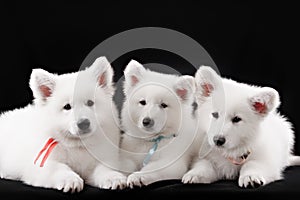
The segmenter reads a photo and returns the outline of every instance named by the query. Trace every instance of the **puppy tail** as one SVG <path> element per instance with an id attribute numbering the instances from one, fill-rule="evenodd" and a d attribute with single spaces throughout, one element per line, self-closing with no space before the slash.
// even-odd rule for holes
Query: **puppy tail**
<path id="1" fill-rule="evenodd" d="M 293 155 L 289 157 L 289 166 L 300 166 L 300 156 L 295 156 Z"/>

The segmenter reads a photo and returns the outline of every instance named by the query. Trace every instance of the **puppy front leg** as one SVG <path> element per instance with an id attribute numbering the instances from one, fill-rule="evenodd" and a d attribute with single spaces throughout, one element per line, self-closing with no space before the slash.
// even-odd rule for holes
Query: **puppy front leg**
<path id="1" fill-rule="evenodd" d="M 97 187 L 104 189 L 122 189 L 126 187 L 127 183 L 127 179 L 125 175 L 124 175 L 120 172 L 114 170 L 101 164 L 98 164 L 95 169 L 94 171 L 89 178 L 87 182 L 88 184 L 92 186 Z"/>
<path id="2" fill-rule="evenodd" d="M 281 179 L 280 170 L 275 168 L 272 169 L 272 164 L 257 160 L 248 160 L 242 167 L 240 171 L 240 174 L 238 183 L 240 187 L 246 187 L 250 186 L 254 188 L 254 187 L 258 187 L 262 185 L 265 185 L 276 180 L 277 180 Z"/>
<path id="3" fill-rule="evenodd" d="M 84 182 L 80 176 L 76 173 L 68 166 L 65 164 L 55 161 L 48 160 L 46 164 L 42 167 L 35 165 L 31 166 L 26 169 L 23 177 L 22 178 L 23 182 L 29 185 L 39 187 L 50 188 L 59 190 L 63 190 L 63 192 L 70 192 L 72 193 L 76 191 L 79 192 L 84 188 Z"/>
<path id="4" fill-rule="evenodd" d="M 190 171 L 189 171 L 183 176 L 182 181 L 182 182 L 186 184 L 189 183 L 211 183 L 218 180 L 218 178 L 217 173 L 212 164 L 209 160 L 205 159 L 200 159 L 194 163 Z"/>
<path id="5" fill-rule="evenodd" d="M 128 176 L 127 183 L 128 186 L 132 188 L 135 186 L 139 186 L 140 187 L 143 185 L 148 185 L 157 181 L 163 180 L 180 179 L 181 179 L 184 174 L 187 170 L 187 166 L 186 162 L 183 161 L 185 160 L 179 160 L 175 162 L 175 163 L 164 166 L 165 165 L 158 161 L 148 163 L 148 164 L 139 171 L 135 172 Z"/>

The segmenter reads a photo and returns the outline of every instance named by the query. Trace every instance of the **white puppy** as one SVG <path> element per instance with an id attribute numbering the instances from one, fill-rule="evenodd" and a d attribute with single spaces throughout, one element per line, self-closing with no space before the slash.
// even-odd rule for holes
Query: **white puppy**
<path id="1" fill-rule="evenodd" d="M 118 126 L 116 109 L 112 99 L 114 91 L 112 80 L 113 70 L 105 57 L 100 57 L 88 69 L 75 73 L 56 75 L 47 72 L 41 69 L 34 69 L 31 75 L 30 84 L 35 99 L 34 104 L 2 114 L 0 120 L 0 172 L 1 178 L 20 180 L 30 185 L 73 192 L 82 190 L 85 182 L 93 186 L 112 189 L 121 188 L 126 185 L 126 177 L 112 168 L 118 168 L 118 145 L 120 136 Z"/>
<path id="2" fill-rule="evenodd" d="M 294 137 L 291 124 L 282 116 L 276 110 L 280 103 L 277 91 L 268 87 L 256 87 L 219 77 L 215 71 L 208 67 L 203 66 L 197 71 L 196 75 L 197 97 L 200 108 L 198 115 L 206 124 L 202 124 L 207 130 L 207 135 L 206 144 L 201 144 L 202 149 L 200 151 L 199 156 L 194 163 L 191 170 L 181 179 L 185 183 L 210 183 L 222 179 L 235 179 L 239 176 L 238 181 L 239 187 L 246 187 L 250 186 L 255 187 L 269 183 L 282 178 L 282 172 L 287 166 L 291 165 L 300 164 L 300 158 L 292 155 L 292 151 L 294 143 Z M 200 136 L 206 133 L 199 132 Z M 210 123 L 210 127 L 206 126 Z"/>
<path id="3" fill-rule="evenodd" d="M 130 174 L 127 181 L 129 187 L 145 185 L 161 180 L 172 179 L 181 179 L 188 168 L 188 164 L 192 143 L 196 134 L 197 125 L 193 112 L 193 108 L 192 104 L 194 99 L 193 95 L 195 87 L 194 84 L 194 78 L 190 76 L 180 76 L 163 74 L 145 69 L 141 64 L 136 61 L 132 60 L 127 66 L 124 72 L 125 76 L 124 91 L 126 99 L 123 105 L 122 114 L 122 126 L 125 132 L 121 147 L 122 147 L 124 157 L 131 161 L 124 164 L 123 169 L 132 174 Z"/>

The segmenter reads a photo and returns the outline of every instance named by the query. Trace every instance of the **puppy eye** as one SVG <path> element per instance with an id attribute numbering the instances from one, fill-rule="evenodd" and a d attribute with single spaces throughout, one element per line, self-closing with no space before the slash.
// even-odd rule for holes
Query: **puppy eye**
<path id="1" fill-rule="evenodd" d="M 162 108 L 167 108 L 169 106 L 167 104 L 163 103 L 161 103 L 160 106 Z"/>
<path id="2" fill-rule="evenodd" d="M 231 119 L 232 123 L 237 123 L 241 121 L 242 119 L 240 117 L 236 116 Z"/>
<path id="3" fill-rule="evenodd" d="M 86 105 L 90 107 L 94 105 L 94 102 L 92 100 L 88 100 L 86 104 Z"/>
<path id="4" fill-rule="evenodd" d="M 145 104 L 146 106 L 146 101 L 144 100 L 139 101 L 140 104 L 144 106 Z"/>
<path id="5" fill-rule="evenodd" d="M 71 105 L 68 103 L 69 104 L 64 105 L 63 109 L 66 110 L 70 110 L 71 109 Z"/>
<path id="6" fill-rule="evenodd" d="M 212 116 L 217 119 L 219 118 L 219 116 L 218 112 L 214 112 L 213 111 Z"/>

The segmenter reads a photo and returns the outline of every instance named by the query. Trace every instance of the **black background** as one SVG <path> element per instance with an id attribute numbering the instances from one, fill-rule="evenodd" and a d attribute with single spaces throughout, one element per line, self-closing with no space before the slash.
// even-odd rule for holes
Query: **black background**
<path id="1" fill-rule="evenodd" d="M 300 119 L 296 116 L 299 112 L 298 77 L 298 66 L 300 35 L 298 30 L 300 18 L 298 10 L 299 6 L 290 2 L 278 3 L 262 1 L 167 1 L 126 1 L 84 1 L 80 2 L 70 1 L 17 1 L 1 6 L 1 35 L 0 106 L 0 112 L 24 106 L 32 101 L 32 94 L 28 84 L 30 74 L 33 68 L 42 68 L 50 72 L 59 74 L 69 72 L 77 71 L 85 58 L 93 48 L 106 39 L 125 30 L 141 27 L 162 27 L 172 29 L 183 33 L 194 39 L 203 46 L 213 59 L 222 75 L 240 81 L 252 84 L 272 87 L 279 91 L 282 104 L 280 108 L 281 113 L 287 116 L 294 125 L 296 134 L 296 153 L 300 156 Z M 238 188 L 236 181 L 222 181 L 208 186 L 188 185 L 182 185 L 179 180 L 173 181 L 158 182 L 148 188 L 150 193 L 145 193 L 148 189 L 110 192 L 91 187 L 85 187 L 84 191 L 80 193 L 75 197 L 90 197 L 96 199 L 113 195 L 123 196 L 128 193 L 131 197 L 139 194 L 143 200 L 151 194 L 157 194 L 160 198 L 162 193 L 183 197 L 207 198 L 228 196 L 230 198 L 252 198 L 260 191 L 259 195 L 269 197 L 289 197 L 295 194 L 299 196 L 299 168 L 291 168 L 285 172 L 285 181 L 280 181 L 256 190 L 243 190 Z M 142 63 L 161 63 L 170 66 L 183 73 L 193 75 L 196 71 L 191 65 L 181 58 L 168 52 L 148 49 L 128 53 L 122 56 L 112 63 L 116 75 L 115 80 L 120 78 L 126 65 L 131 58 L 137 59 Z M 11 181 L 1 179 L 0 184 L 1 196 L 15 199 L 17 193 L 22 199 L 26 196 L 42 199 L 54 197 L 64 199 L 73 197 L 54 190 L 38 189 Z"/>
<path id="2" fill-rule="evenodd" d="M 140 1 L 136 2 L 122 1 L 100 1 L 96 3 L 88 1 L 77 2 L 43 1 L 29 2 L 21 1 L 4 6 L 1 42 L 2 53 L 0 77 L 0 110 L 3 111 L 27 105 L 33 99 L 28 84 L 30 73 L 33 68 L 41 68 L 57 74 L 77 71 L 84 59 L 92 49 L 104 40 L 113 35 L 126 30 L 139 27 L 164 27 L 184 33 L 198 42 L 205 48 L 217 65 L 222 75 L 240 81 L 263 86 L 271 86 L 280 92 L 282 104 L 280 108 L 281 113 L 287 116 L 294 125 L 296 134 L 296 153 L 300 155 L 300 134 L 298 130 L 300 126 L 300 121 L 297 116 L 299 109 L 298 81 L 299 35 L 299 16 L 296 5 L 288 3 L 260 2 L 222 1 L 218 2 L 184 1 L 178 3 L 174 1 Z M 115 80 L 120 79 L 125 66 L 132 57 L 143 63 L 154 62 L 169 65 L 181 72 L 192 75 L 195 73 L 195 69 L 182 59 L 168 53 L 156 50 L 143 50 L 129 53 L 122 56 L 112 64 L 116 72 Z"/>

